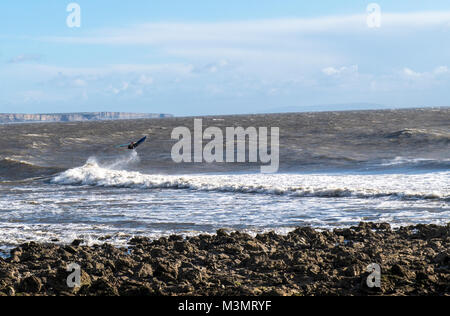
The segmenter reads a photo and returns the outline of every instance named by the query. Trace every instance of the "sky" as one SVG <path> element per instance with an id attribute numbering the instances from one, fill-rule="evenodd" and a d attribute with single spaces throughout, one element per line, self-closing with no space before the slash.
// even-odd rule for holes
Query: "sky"
<path id="1" fill-rule="evenodd" d="M 0 1 L 0 113 L 46 113 L 108 111 L 154 113 L 168 113 L 176 115 L 197 115 L 263 113 L 289 107 L 313 107 L 320 105 L 366 103 L 394 107 L 450 106 L 450 1 L 401 0 L 372 1 L 352 0 L 341 1 L 259 0 L 136 0 L 130 1 L 82 0 L 74 1 L 80 8 L 80 27 L 70 27 L 67 22 L 68 16 L 76 12 L 66 10 L 71 1 L 57 0 L 17 1 Z"/>

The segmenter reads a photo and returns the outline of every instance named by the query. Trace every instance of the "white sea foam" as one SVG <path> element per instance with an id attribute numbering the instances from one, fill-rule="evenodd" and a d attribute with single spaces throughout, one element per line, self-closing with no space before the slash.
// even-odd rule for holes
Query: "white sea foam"
<path id="1" fill-rule="evenodd" d="M 51 182 L 55 184 L 72 185 L 84 185 L 108 187 L 152 189 L 185 189 L 203 191 L 210 191 L 286 195 L 302 197 L 349 197 L 366 198 L 389 197 L 407 199 L 435 199 L 450 200 L 450 172 L 438 172 L 422 174 L 385 174 L 369 175 L 339 174 L 335 175 L 307 174 L 275 174 L 271 175 L 255 174 L 233 175 L 184 175 L 180 176 L 168 175 L 153 175 L 121 170 L 114 170 L 109 166 L 100 166 L 96 161 L 91 159 L 84 166 L 68 170 L 52 179 Z M 114 167 L 125 164 L 123 161 L 114 163 Z"/>

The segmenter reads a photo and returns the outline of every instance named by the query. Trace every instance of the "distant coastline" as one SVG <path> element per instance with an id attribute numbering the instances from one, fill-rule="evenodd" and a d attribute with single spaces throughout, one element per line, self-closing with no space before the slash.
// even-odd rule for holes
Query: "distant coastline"
<path id="1" fill-rule="evenodd" d="M 170 114 L 150 113 L 133 113 L 111 112 L 80 112 L 78 113 L 65 113 L 43 114 L 18 114 L 10 113 L 4 114 L 0 113 L 0 124 L 15 123 L 62 122 L 68 122 L 91 121 L 114 120 L 142 119 L 157 118 L 161 118 L 174 117 Z"/>

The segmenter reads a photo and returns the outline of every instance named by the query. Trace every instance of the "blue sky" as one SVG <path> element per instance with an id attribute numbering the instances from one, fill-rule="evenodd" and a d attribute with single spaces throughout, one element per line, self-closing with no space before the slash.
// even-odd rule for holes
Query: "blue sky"
<path id="1" fill-rule="evenodd" d="M 371 1 L 230 0 L 226 1 L 204 0 L 127 1 L 83 0 L 74 1 L 81 6 L 81 28 L 68 28 L 66 7 L 71 1 L 53 0 L 29 1 L 20 0 L 0 2 L 0 112 L 40 113 L 90 111 L 160 112 L 180 115 L 258 113 L 289 107 L 329 104 L 375 103 L 393 107 L 420 106 L 450 106 L 450 3 L 446 1 L 400 0 L 376 1 L 381 8 L 381 24 L 379 28 L 368 28 L 366 7 Z"/>

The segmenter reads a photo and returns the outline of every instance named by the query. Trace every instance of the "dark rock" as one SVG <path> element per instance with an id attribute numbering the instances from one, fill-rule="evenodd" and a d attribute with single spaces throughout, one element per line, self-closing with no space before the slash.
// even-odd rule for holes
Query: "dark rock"
<path id="1" fill-rule="evenodd" d="M 16 293 L 15 289 L 11 286 L 7 287 L 5 290 L 5 294 L 8 296 L 15 296 L 16 294 Z"/>
<path id="2" fill-rule="evenodd" d="M 168 262 L 158 262 L 155 267 L 154 274 L 154 276 L 163 281 L 174 281 L 177 279 L 178 275 L 178 268 L 176 264 Z"/>
<path id="3" fill-rule="evenodd" d="M 153 296 L 156 294 L 155 293 L 151 287 L 147 284 L 142 284 L 138 282 L 132 281 L 128 281 L 121 285 L 118 291 L 120 296 Z"/>
<path id="4" fill-rule="evenodd" d="M 259 242 L 250 240 L 251 241 L 245 241 L 243 244 L 243 248 L 248 251 L 269 253 L 267 247 L 263 244 Z"/>
<path id="5" fill-rule="evenodd" d="M 182 241 L 183 239 L 183 237 L 178 235 L 171 235 L 168 240 L 171 241 Z"/>
<path id="6" fill-rule="evenodd" d="M 25 278 L 21 281 L 20 286 L 21 292 L 30 293 L 35 294 L 40 292 L 42 288 L 42 284 L 40 279 L 34 276 L 33 276 Z"/>
<path id="7" fill-rule="evenodd" d="M 217 229 L 216 235 L 219 237 L 227 237 L 229 236 L 228 232 L 224 229 L 219 229 L 218 231 Z"/>
<path id="8" fill-rule="evenodd" d="M 167 258 L 169 256 L 169 252 L 167 251 L 163 248 L 158 247 L 150 250 L 150 253 L 151 257 L 156 258 Z"/>
<path id="9" fill-rule="evenodd" d="M 138 278 L 149 278 L 153 276 L 153 269 L 151 265 L 144 263 L 140 265 L 136 274 Z"/>
<path id="10" fill-rule="evenodd" d="M 72 246 L 67 246 L 63 248 L 63 250 L 71 254 L 75 254 L 77 253 L 77 249 L 76 249 Z"/>
<path id="11" fill-rule="evenodd" d="M 178 278 L 182 281 L 189 281 L 195 284 L 201 282 L 205 278 L 205 274 L 198 268 L 194 267 L 195 268 L 184 268 L 180 269 L 180 272 Z"/>
<path id="12" fill-rule="evenodd" d="M 450 250 L 446 250 L 439 253 L 439 254 L 434 257 L 433 262 L 438 264 L 441 266 L 446 266 L 450 265 Z"/>
<path id="13" fill-rule="evenodd" d="M 193 252 L 193 248 L 189 242 L 185 241 L 176 241 L 174 244 L 174 249 L 178 252 L 183 252 L 181 253 L 187 252 L 185 253 Z"/>
<path id="14" fill-rule="evenodd" d="M 71 246 L 76 247 L 80 246 L 83 242 L 84 244 L 84 240 L 76 239 L 78 240 L 74 240 L 71 245 Z"/>
<path id="15" fill-rule="evenodd" d="M 150 239 L 146 237 L 135 237 L 131 239 L 129 243 L 131 245 L 135 245 L 146 244 L 150 242 Z"/>
<path id="16" fill-rule="evenodd" d="M 391 267 L 390 272 L 391 274 L 396 275 L 402 277 L 406 276 L 407 275 L 406 270 L 405 268 L 397 264 L 396 264 Z"/>
<path id="17" fill-rule="evenodd" d="M 134 267 L 135 263 L 132 259 L 128 257 L 124 257 L 117 260 L 116 260 L 114 265 L 115 267 L 118 271 L 123 270 L 121 271 L 130 269 Z"/>
<path id="18" fill-rule="evenodd" d="M 98 296 L 118 296 L 119 292 L 117 288 L 110 282 L 104 278 L 100 278 L 92 283 L 90 287 L 86 288 L 87 293 L 86 294 Z"/>

